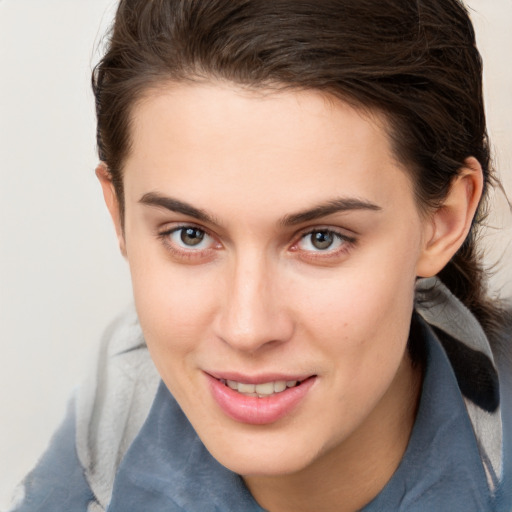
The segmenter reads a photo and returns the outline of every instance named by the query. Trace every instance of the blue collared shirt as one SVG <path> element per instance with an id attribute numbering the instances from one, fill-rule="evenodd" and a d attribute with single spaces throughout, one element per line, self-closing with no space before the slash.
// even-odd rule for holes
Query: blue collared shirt
<path id="1" fill-rule="evenodd" d="M 394 511 L 480 512 L 499 510 L 492 502 L 484 469 L 470 419 L 449 360 L 436 338 L 429 332 L 426 337 L 426 360 L 423 385 L 417 417 L 406 452 L 394 475 L 376 498 L 363 508 L 363 512 Z M 263 512 L 251 495 L 240 476 L 220 465 L 207 451 L 178 405 L 162 382 L 148 416 L 117 470 L 109 512 Z M 48 451 L 26 481 L 26 498 L 16 512 L 85 512 L 93 497 L 80 466 L 74 446 L 74 418 L 71 411 L 68 419 L 54 438 Z"/>

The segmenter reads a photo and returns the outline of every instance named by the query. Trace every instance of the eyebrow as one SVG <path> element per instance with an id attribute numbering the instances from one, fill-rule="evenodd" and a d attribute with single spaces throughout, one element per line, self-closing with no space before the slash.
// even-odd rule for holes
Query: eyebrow
<path id="1" fill-rule="evenodd" d="M 325 217 L 337 213 L 358 210 L 376 211 L 377 212 L 382 210 L 381 207 L 368 201 L 355 198 L 337 198 L 321 204 L 307 210 L 293 214 L 287 215 L 282 218 L 280 223 L 285 226 L 291 226 Z"/>
<path id="2" fill-rule="evenodd" d="M 357 210 L 378 211 L 382 211 L 381 207 L 368 201 L 355 198 L 337 198 L 303 211 L 292 214 L 286 215 L 280 219 L 279 223 L 284 226 L 292 226 L 324 217 L 337 213 Z M 171 197 L 161 195 L 154 192 L 150 192 L 143 195 L 139 203 L 150 206 L 162 208 L 189 216 L 203 222 L 211 224 L 221 225 L 221 223 L 204 210 L 195 207 L 187 203 Z"/>
<path id="3" fill-rule="evenodd" d="M 163 196 L 155 192 L 151 192 L 143 195 L 139 202 L 139 203 L 150 206 L 162 208 L 194 218 L 202 222 L 207 223 L 221 225 L 214 217 L 203 210 L 195 207 L 187 203 L 168 196 Z"/>

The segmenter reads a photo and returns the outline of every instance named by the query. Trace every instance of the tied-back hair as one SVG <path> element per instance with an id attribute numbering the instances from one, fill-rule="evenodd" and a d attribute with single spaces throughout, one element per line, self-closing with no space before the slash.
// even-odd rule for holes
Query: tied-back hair
<path id="1" fill-rule="evenodd" d="M 438 276 L 473 313 L 492 340 L 500 326 L 500 309 L 486 294 L 486 277 L 477 246 L 478 226 L 485 216 L 485 195 L 493 181 L 482 93 L 482 62 L 475 43 L 475 33 L 466 8 L 460 0 L 121 0 L 108 41 L 105 55 L 94 70 L 92 80 L 97 112 L 97 141 L 100 159 L 108 165 L 123 215 L 124 201 L 122 180 L 123 164 L 130 151 L 130 124 L 133 107 L 148 91 L 167 83 L 220 80 L 232 82 L 244 87 L 269 90 L 318 90 L 339 98 L 362 110 L 380 112 L 385 116 L 392 148 L 397 159 L 410 174 L 420 211 L 426 212 L 441 205 L 453 180 L 464 166 L 467 158 L 474 155 L 483 168 L 484 194 L 470 233 L 460 249 Z"/>

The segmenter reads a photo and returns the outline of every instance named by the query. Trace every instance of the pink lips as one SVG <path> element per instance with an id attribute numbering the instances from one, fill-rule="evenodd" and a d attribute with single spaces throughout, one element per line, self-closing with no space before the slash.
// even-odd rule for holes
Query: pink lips
<path id="1" fill-rule="evenodd" d="M 213 397 L 225 414 L 235 420 L 243 423 L 257 425 L 269 424 L 275 422 L 291 412 L 302 400 L 306 395 L 316 380 L 314 376 L 302 380 L 300 384 L 294 387 L 288 388 L 284 391 L 262 398 L 246 396 L 228 387 L 220 380 L 214 377 L 209 374 L 205 374 L 208 379 Z M 268 379 L 267 381 L 275 379 Z"/>

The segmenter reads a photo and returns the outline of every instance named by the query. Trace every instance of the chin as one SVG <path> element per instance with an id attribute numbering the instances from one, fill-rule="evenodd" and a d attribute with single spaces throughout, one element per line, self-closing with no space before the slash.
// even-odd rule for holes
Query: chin
<path id="1" fill-rule="evenodd" d="M 219 462 L 230 470 L 242 476 L 282 476 L 300 472 L 308 467 L 312 463 L 313 458 L 303 453 L 282 453 L 276 454 L 275 452 L 272 454 L 254 454 L 246 455 L 240 454 L 236 457 L 216 457 Z"/>
<path id="2" fill-rule="evenodd" d="M 236 433 L 232 431 L 227 433 L 224 439 L 202 439 L 207 449 L 217 461 L 230 470 L 243 476 L 276 476 L 296 473 L 308 467 L 318 457 L 322 450 L 320 446 L 315 446 L 313 441 L 302 438 L 296 438 L 288 432 L 272 433 L 265 434 L 260 432 L 255 436 L 248 433 Z"/>

